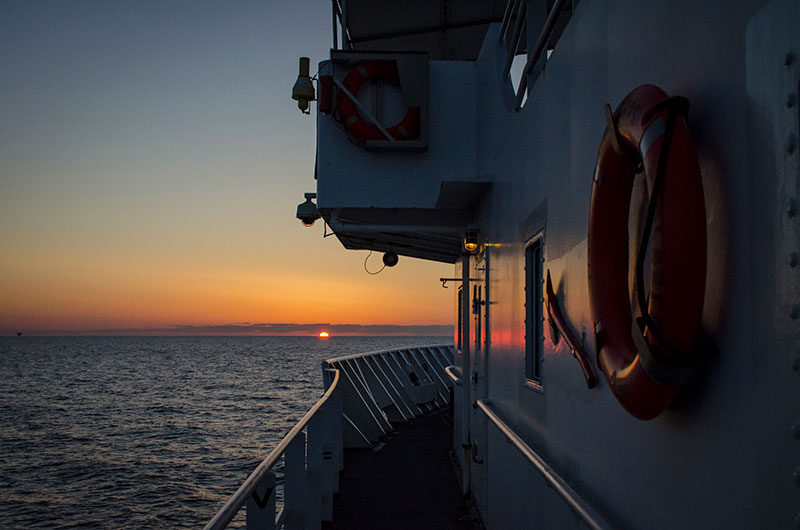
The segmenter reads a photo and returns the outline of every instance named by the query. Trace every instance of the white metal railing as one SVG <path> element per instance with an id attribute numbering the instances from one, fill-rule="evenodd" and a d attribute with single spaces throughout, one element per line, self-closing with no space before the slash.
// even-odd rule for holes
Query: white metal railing
<path id="1" fill-rule="evenodd" d="M 273 530 L 279 528 L 291 530 L 319 527 L 321 521 L 330 521 L 332 517 L 332 505 L 333 493 L 338 491 L 339 472 L 342 467 L 342 401 L 339 370 L 322 371 L 327 389 L 324 394 L 257 467 L 204 528 L 208 530 L 225 529 L 245 503 L 247 530 L 255 528 Z M 271 470 L 284 457 L 284 505 L 276 519 L 275 506 L 275 473 Z"/>
<path id="2" fill-rule="evenodd" d="M 333 50 L 340 49 L 346 50 L 351 48 L 351 42 L 350 29 L 347 20 L 346 0 L 332 0 L 332 15 L 333 37 Z M 342 37 L 341 48 L 339 48 L 338 34 L 340 30 Z"/>
<path id="3" fill-rule="evenodd" d="M 578 2 L 574 0 L 556 0 L 550 10 L 533 48 L 528 50 L 526 63 L 523 69 L 515 97 L 514 111 L 518 111 L 521 107 L 527 92 L 528 76 L 534 74 L 538 74 L 544 66 L 539 60 L 547 50 L 547 46 L 563 10 L 569 4 L 574 9 Z M 521 49 L 522 30 L 527 22 L 527 0 L 508 0 L 508 2 L 499 34 L 499 44 L 505 44 L 507 51 L 506 61 L 503 72 L 504 79 L 509 77 L 514 58 Z M 512 18 L 515 25 L 510 33 Z"/>
<path id="4" fill-rule="evenodd" d="M 449 390 L 452 385 L 445 368 L 453 363 L 453 344 L 412 347 L 351 355 L 323 361 L 322 368 L 326 392 L 248 477 L 205 527 L 205 530 L 219 530 L 227 527 L 242 507 L 246 506 L 246 528 L 295 530 L 319 527 L 320 521 L 332 521 L 333 494 L 339 490 L 339 472 L 343 466 L 343 447 L 367 447 L 392 430 L 390 421 L 406 421 L 449 403 Z M 282 458 L 284 464 L 283 507 L 276 517 L 276 474 L 272 471 Z"/>
<path id="5" fill-rule="evenodd" d="M 477 400 L 475 404 L 492 422 L 500 431 L 540 473 L 547 482 L 571 508 L 576 515 L 580 517 L 587 526 L 594 530 L 608 530 L 612 528 L 585 500 L 581 498 L 563 478 L 559 475 L 492 410 L 490 404 L 483 400 Z"/>
<path id="6" fill-rule="evenodd" d="M 345 356 L 324 361 L 322 369 L 336 369 L 342 373 L 343 427 L 344 447 L 371 447 L 383 436 L 393 431 L 391 422 L 406 422 L 427 412 L 449 404 L 452 384 L 445 368 L 453 363 L 454 345 L 435 345 L 431 346 L 419 346 Z"/>

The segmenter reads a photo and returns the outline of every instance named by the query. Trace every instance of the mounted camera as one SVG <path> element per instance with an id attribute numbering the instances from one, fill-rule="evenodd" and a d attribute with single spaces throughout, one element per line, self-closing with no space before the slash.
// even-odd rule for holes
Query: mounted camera
<path id="1" fill-rule="evenodd" d="M 383 262 L 386 267 L 393 267 L 398 264 L 399 258 L 396 252 L 392 251 L 389 251 L 383 254 Z"/>
<path id="2" fill-rule="evenodd" d="M 316 193 L 305 193 L 304 196 L 306 201 L 298 205 L 296 216 L 303 224 L 303 225 L 308 227 L 312 226 L 317 219 L 321 217 L 317 209 L 316 204 L 311 200 L 316 198 Z"/>

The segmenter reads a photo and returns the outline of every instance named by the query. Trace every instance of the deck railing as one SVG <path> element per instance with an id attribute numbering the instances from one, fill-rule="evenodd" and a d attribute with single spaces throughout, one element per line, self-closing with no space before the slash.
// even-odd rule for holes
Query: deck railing
<path id="1" fill-rule="evenodd" d="M 593 530 L 608 530 L 612 528 L 556 471 L 552 469 L 542 457 L 538 454 L 508 425 L 502 420 L 487 401 L 477 400 L 475 404 L 504 436 L 528 461 L 541 475 L 546 482 L 563 500 L 583 522 L 587 527 Z"/>
<path id="2" fill-rule="evenodd" d="M 223 530 L 234 518 L 242 506 L 246 504 L 246 529 L 272 530 L 278 528 L 293 530 L 320 526 L 306 523 L 312 521 L 332 520 L 332 494 L 338 490 L 338 481 L 342 463 L 342 397 L 339 383 L 341 376 L 338 370 L 328 370 L 323 372 L 327 388 L 326 392 L 250 475 L 206 526 L 205 530 Z M 276 518 L 276 475 L 272 470 L 283 456 L 284 462 L 284 498 L 283 507 Z"/>
<path id="3" fill-rule="evenodd" d="M 227 527 L 242 507 L 246 505 L 246 528 L 263 530 L 319 528 L 321 521 L 331 521 L 333 513 L 333 493 L 338 492 L 339 474 L 343 466 L 343 447 L 368 447 L 392 430 L 391 422 L 402 422 L 448 404 L 451 382 L 445 370 L 453 361 L 453 345 L 437 345 L 405 348 L 359 354 L 326 360 L 322 364 L 325 393 L 249 476 L 206 526 L 204 530 L 219 530 Z M 283 507 L 276 516 L 276 474 L 273 470 L 281 460 L 284 464 Z"/>
<path id="4" fill-rule="evenodd" d="M 449 404 L 451 383 L 445 368 L 453 363 L 454 345 L 435 345 L 404 348 L 353 355 L 326 360 L 323 364 L 323 369 L 336 369 L 342 372 L 342 391 L 344 407 L 344 447 L 369 447 L 378 442 L 381 437 L 392 431 L 391 422 L 406 422 L 427 412 Z"/>

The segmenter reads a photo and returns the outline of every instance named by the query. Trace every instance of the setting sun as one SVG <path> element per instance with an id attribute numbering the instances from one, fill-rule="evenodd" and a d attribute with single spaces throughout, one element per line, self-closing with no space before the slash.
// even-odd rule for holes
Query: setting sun
<path id="1" fill-rule="evenodd" d="M 329 337 L 329 333 L 325 331 L 323 331 L 319 333 L 319 337 L 322 338 L 327 338 Z"/>

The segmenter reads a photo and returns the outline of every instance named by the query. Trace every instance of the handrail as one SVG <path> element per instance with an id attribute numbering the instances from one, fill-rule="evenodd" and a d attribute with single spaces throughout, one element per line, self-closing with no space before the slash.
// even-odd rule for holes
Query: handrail
<path id="1" fill-rule="evenodd" d="M 371 352 L 361 353 L 346 355 L 325 360 L 326 363 L 334 363 L 381 354 L 391 352 L 425 348 L 429 349 L 434 348 L 450 348 L 454 346 L 451 344 L 437 344 L 433 345 L 417 345 L 387 349 L 373 351 Z"/>
<path id="2" fill-rule="evenodd" d="M 609 530 L 613 528 L 598 515 L 591 506 L 579 496 L 563 478 L 559 475 L 529 446 L 491 409 L 489 403 L 478 399 L 475 403 L 516 448 L 527 458 L 542 475 L 549 484 L 564 500 L 589 528 L 596 530 Z"/>
<path id="3" fill-rule="evenodd" d="M 455 372 L 456 366 L 446 366 L 445 369 L 446 373 L 456 386 L 462 386 L 462 380 Z"/>
<path id="4" fill-rule="evenodd" d="M 261 463 L 257 467 L 204 528 L 204 530 L 220 530 L 226 528 L 244 504 L 260 482 L 280 458 L 294 439 L 306 426 L 311 419 L 330 397 L 335 390 L 340 378 L 340 370 L 334 370 L 334 378 L 328 389 L 317 402 L 289 432 Z"/>

